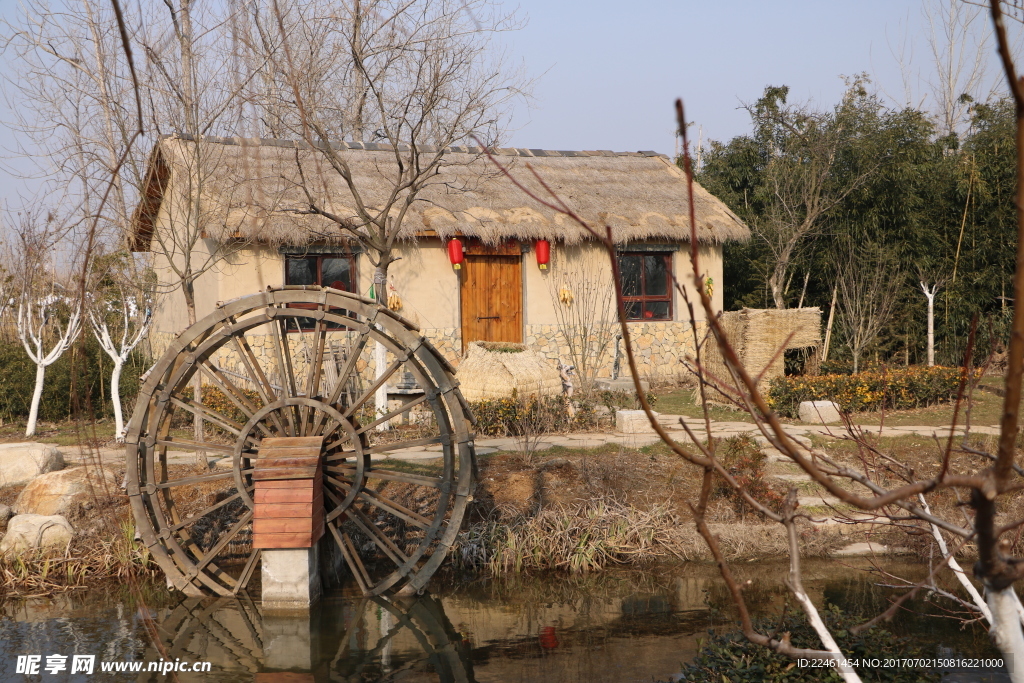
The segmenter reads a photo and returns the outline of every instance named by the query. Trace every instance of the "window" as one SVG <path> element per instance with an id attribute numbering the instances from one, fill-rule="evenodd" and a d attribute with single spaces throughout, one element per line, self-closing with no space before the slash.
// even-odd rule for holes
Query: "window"
<path id="1" fill-rule="evenodd" d="M 307 255 L 297 256 L 287 255 L 286 260 L 286 270 L 285 285 L 320 285 L 346 291 L 354 291 L 353 286 L 355 269 L 354 256 L 348 255 Z"/>
<path id="2" fill-rule="evenodd" d="M 286 255 L 285 268 L 285 285 L 318 285 L 351 292 L 355 290 L 355 255 L 333 254 L 306 254 L 304 255 Z M 316 320 L 310 318 L 297 318 L 302 329 L 314 329 Z M 316 305 L 306 304 L 295 304 L 294 307 L 315 309 Z M 328 329 L 341 329 L 341 326 L 331 324 Z"/>
<path id="3" fill-rule="evenodd" d="M 619 264 L 624 307 L 628 320 L 672 320 L 671 253 L 625 253 L 619 254 Z"/>

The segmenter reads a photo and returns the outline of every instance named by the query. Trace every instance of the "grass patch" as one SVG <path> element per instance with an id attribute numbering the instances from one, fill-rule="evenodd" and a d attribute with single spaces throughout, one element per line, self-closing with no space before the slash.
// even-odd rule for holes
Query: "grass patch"
<path id="1" fill-rule="evenodd" d="M 690 388 L 677 388 L 655 393 L 657 400 L 657 411 L 664 414 L 681 415 L 690 418 L 703 420 L 704 415 L 703 410 L 698 400 L 694 400 L 695 391 Z M 708 407 L 712 421 L 747 422 L 753 421 L 746 412 L 715 404 Z"/>

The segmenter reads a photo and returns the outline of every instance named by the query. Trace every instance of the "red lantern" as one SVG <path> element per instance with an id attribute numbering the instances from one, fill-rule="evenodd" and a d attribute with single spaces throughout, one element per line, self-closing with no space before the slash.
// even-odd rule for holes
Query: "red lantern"
<path id="1" fill-rule="evenodd" d="M 449 241 L 447 247 L 449 258 L 455 270 L 460 269 L 464 259 L 463 245 L 460 240 L 456 238 Z"/>
<path id="2" fill-rule="evenodd" d="M 550 243 L 546 240 L 537 240 L 535 244 L 535 249 L 536 259 L 540 269 L 543 270 L 547 269 L 550 261 Z"/>

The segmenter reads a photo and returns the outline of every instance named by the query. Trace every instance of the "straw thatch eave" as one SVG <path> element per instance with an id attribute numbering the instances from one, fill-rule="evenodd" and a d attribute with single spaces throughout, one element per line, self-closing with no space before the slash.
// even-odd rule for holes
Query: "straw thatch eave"
<path id="1" fill-rule="evenodd" d="M 321 207 L 342 218 L 358 221 L 351 191 L 318 152 L 302 142 L 224 138 L 187 139 L 172 137 L 161 140 L 151 159 L 151 179 L 136 214 L 133 246 L 145 250 L 166 197 L 175 197 L 184 205 L 198 192 L 203 232 L 220 242 L 241 240 L 277 246 L 348 243 L 352 237 L 330 220 L 307 213 L 309 204 L 298 169 L 301 163 L 306 188 Z M 494 150 L 494 157 L 520 182 L 540 196 L 547 194 L 526 164 L 571 208 L 599 230 L 608 225 L 617 243 L 652 241 L 689 242 L 690 235 L 688 198 L 685 175 L 664 156 L 653 153 L 569 152 L 517 149 Z M 591 236 L 568 218 L 537 203 L 520 190 L 477 148 L 454 147 L 446 149 L 442 164 L 410 206 L 402 227 L 402 240 L 424 235 L 473 237 L 490 244 L 511 239 L 529 241 L 541 238 L 573 245 Z M 355 184 L 368 207 L 382 206 L 394 186 L 398 168 L 391 145 L 343 142 L 337 146 L 351 168 Z M 720 201 L 695 182 L 694 195 L 698 240 L 708 245 L 749 239 L 749 229 Z M 174 225 L 173 211 L 164 210 L 167 220 Z"/>

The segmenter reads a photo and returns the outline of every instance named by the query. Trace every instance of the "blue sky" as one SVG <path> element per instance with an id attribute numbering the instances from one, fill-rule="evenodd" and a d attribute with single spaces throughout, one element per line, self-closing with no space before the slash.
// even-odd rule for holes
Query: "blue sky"
<path id="1" fill-rule="evenodd" d="M 826 0 L 729 1 L 655 0 L 570 2 L 554 0 L 523 0 L 521 7 L 529 16 L 529 27 L 514 37 L 513 47 L 536 74 L 548 70 L 535 89 L 535 110 L 519 114 L 511 141 L 518 146 L 569 149 L 653 150 L 672 154 L 674 145 L 673 98 L 683 97 L 689 119 L 703 126 L 704 137 L 723 140 L 748 131 L 748 116 L 738 107 L 757 98 L 766 85 L 790 85 L 793 99 L 830 104 L 837 100 L 844 87 L 840 76 L 868 72 L 880 87 L 902 101 L 904 94 L 901 68 L 894 52 L 912 56 L 910 70 L 930 69 L 922 0 L 861 0 L 857 2 Z"/>
<path id="2" fill-rule="evenodd" d="M 510 50 L 538 80 L 532 108 L 518 107 L 507 142 L 516 146 L 561 149 L 651 150 L 671 154 L 674 150 L 672 101 L 679 95 L 686 101 L 688 117 L 699 125 L 704 139 L 724 140 L 748 130 L 748 117 L 739 107 L 756 99 L 766 85 L 790 85 L 793 100 L 812 100 L 825 105 L 836 102 L 844 86 L 840 76 L 868 72 L 879 87 L 899 101 L 904 98 L 900 64 L 893 54 L 903 49 L 912 72 L 931 70 L 921 0 L 819 0 L 733 1 L 653 0 L 613 1 L 523 0 L 519 6 L 529 20 L 526 29 L 505 37 Z M 0 170 L 0 198 L 14 198 L 20 181 Z M 14 17 L 16 0 L 0 0 L 0 16 Z M 0 127 L 0 146 L 11 147 L 11 133 Z M 979 28 L 988 31 L 987 19 Z"/>

